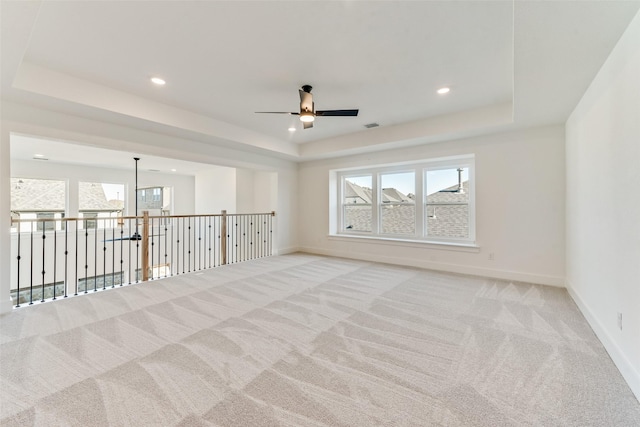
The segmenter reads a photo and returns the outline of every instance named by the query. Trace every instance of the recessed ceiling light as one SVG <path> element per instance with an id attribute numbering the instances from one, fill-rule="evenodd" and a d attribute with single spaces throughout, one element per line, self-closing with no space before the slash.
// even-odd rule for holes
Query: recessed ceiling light
<path id="1" fill-rule="evenodd" d="M 157 85 L 165 85 L 166 83 L 164 79 L 157 77 L 152 77 L 150 81 Z"/>
<path id="2" fill-rule="evenodd" d="M 171 169 L 172 172 L 176 172 L 178 170 L 174 169 Z"/>
<path id="3" fill-rule="evenodd" d="M 34 154 L 34 157 L 41 158 L 45 156 L 42 154 Z"/>
<path id="4" fill-rule="evenodd" d="M 438 95 L 439 94 L 445 94 L 451 91 L 449 87 L 444 87 L 437 90 Z"/>
<path id="5" fill-rule="evenodd" d="M 288 130 L 289 132 L 293 132 L 297 130 L 296 129 L 295 127 L 289 127 Z"/>

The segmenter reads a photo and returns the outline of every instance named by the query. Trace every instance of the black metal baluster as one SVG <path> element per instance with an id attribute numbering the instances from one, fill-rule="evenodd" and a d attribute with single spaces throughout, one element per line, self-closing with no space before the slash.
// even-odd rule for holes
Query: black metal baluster
<path id="1" fill-rule="evenodd" d="M 21 228 L 22 222 L 18 222 L 17 225 L 17 285 L 16 304 L 16 308 L 20 308 L 20 272 L 21 250 Z"/>
<path id="2" fill-rule="evenodd" d="M 161 230 L 160 230 L 162 225 L 161 222 L 161 218 L 156 218 L 157 223 L 158 237 L 157 261 L 158 268 L 160 268 L 161 262 L 161 255 L 162 243 L 161 234 Z M 160 270 L 158 270 L 158 277 L 156 278 L 160 278 Z"/>
<path id="3" fill-rule="evenodd" d="M 175 263 L 174 260 L 174 239 L 173 241 L 174 234 L 174 230 L 176 227 L 177 220 L 174 224 L 173 218 L 171 221 L 171 246 L 170 250 L 171 254 L 171 275 L 173 275 L 174 268 L 173 270 L 173 268 Z M 178 274 L 178 270 L 176 267 L 176 274 Z"/>
<path id="4" fill-rule="evenodd" d="M 56 281 L 57 265 L 57 223 L 54 219 L 53 223 L 54 227 L 53 236 L 54 240 L 53 241 L 53 300 L 56 300 L 57 288 Z"/>
<path id="5" fill-rule="evenodd" d="M 196 253 L 197 253 L 197 258 L 196 256 L 197 262 L 197 271 L 203 270 L 202 269 L 201 257 L 202 255 L 202 242 L 203 244 L 202 235 L 202 216 L 197 216 L 196 218 L 198 230 L 198 242 L 197 240 L 198 245 Z"/>
<path id="6" fill-rule="evenodd" d="M 160 222 L 158 218 L 150 217 L 151 225 L 151 230 L 152 236 L 156 231 L 156 226 L 157 228 L 157 235 L 155 235 L 151 253 L 150 258 L 151 265 L 152 271 L 152 279 L 160 279 L 160 259 L 161 241 L 161 237 Z M 158 253 L 154 264 L 154 250 Z M 153 224 L 157 222 L 157 225 Z M 156 240 L 155 237 L 159 237 Z"/>
<path id="7" fill-rule="evenodd" d="M 42 232 L 43 230 L 42 239 L 42 268 L 41 272 L 42 276 L 41 291 L 41 299 L 40 303 L 45 301 L 44 297 L 45 285 L 45 251 L 46 233 L 45 235 L 46 229 L 46 220 L 42 221 Z"/>
<path id="8" fill-rule="evenodd" d="M 265 248 L 266 250 L 266 235 L 267 219 L 266 215 L 262 215 L 262 236 L 261 253 L 264 257 L 266 253 Z"/>
<path id="9" fill-rule="evenodd" d="M 120 225 L 120 286 L 123 286 L 124 282 L 124 265 L 123 257 L 124 235 L 124 217 L 121 224 Z"/>
<path id="10" fill-rule="evenodd" d="M 182 261 L 183 267 L 182 272 L 184 275 L 185 271 L 185 263 L 186 259 L 185 254 L 185 245 L 183 241 Z M 182 232 L 183 230 L 183 240 L 187 241 L 186 240 L 185 233 L 185 218 L 182 218 L 183 227 Z"/>
<path id="11" fill-rule="evenodd" d="M 30 275 L 30 298 L 29 305 L 33 305 L 33 222 L 31 222 L 30 233 L 30 270 L 31 268 Z"/>
<path id="12" fill-rule="evenodd" d="M 106 274 L 107 270 L 106 265 L 106 249 L 107 251 L 106 242 L 106 219 L 103 228 L 103 276 L 102 274 L 103 280 L 103 290 L 106 289 L 106 278 L 107 278 Z"/>
<path id="13" fill-rule="evenodd" d="M 164 255 L 165 273 L 165 277 L 167 277 L 167 266 L 171 267 L 169 263 L 168 265 L 167 252 L 168 231 L 167 225 L 168 221 L 167 217 L 165 220 L 164 218 L 164 229 L 165 233 L 164 246 Z M 171 272 L 169 269 L 169 276 Z"/>
<path id="14" fill-rule="evenodd" d="M 191 272 L 191 223 L 191 217 L 188 217 L 188 238 L 187 236 L 188 242 L 188 248 L 187 252 L 188 256 L 188 272 Z"/>
<path id="15" fill-rule="evenodd" d="M 79 246 L 79 239 L 78 235 L 79 231 L 78 220 L 74 221 L 75 227 L 75 275 L 74 273 L 75 283 L 74 296 L 78 295 L 79 282 L 78 273 L 79 260 L 78 262 Z"/>
<path id="16" fill-rule="evenodd" d="M 65 221 L 60 224 L 64 224 L 65 230 L 65 249 L 64 253 L 65 257 L 64 268 L 64 298 L 67 298 L 68 294 L 67 295 L 68 289 L 68 221 L 64 220 L 62 221 Z"/>
<path id="17" fill-rule="evenodd" d="M 245 247 L 245 256 L 239 261 L 245 261 L 251 258 L 251 244 L 250 246 L 251 239 L 251 223 L 249 215 L 243 215 L 243 220 L 245 228 L 245 235 L 242 243 Z"/>
<path id="18" fill-rule="evenodd" d="M 260 215 L 260 257 L 264 257 L 264 246 L 265 226 L 265 222 L 264 222 L 266 217 L 264 215 Z"/>
<path id="19" fill-rule="evenodd" d="M 116 287 L 115 286 L 115 247 L 116 243 L 115 236 L 115 230 L 117 223 L 115 225 L 112 218 L 111 224 L 112 234 L 112 240 L 111 238 L 112 244 L 112 275 L 111 273 L 112 288 Z"/>
<path id="20" fill-rule="evenodd" d="M 213 218 L 212 216 L 208 216 L 207 219 L 208 219 L 208 223 L 207 228 L 209 240 L 208 241 L 209 245 L 208 246 L 208 268 L 211 268 L 212 258 L 212 249 L 211 230 L 212 226 L 211 225 Z"/>
<path id="21" fill-rule="evenodd" d="M 238 216 L 234 216 L 235 221 L 236 233 L 236 240 L 235 244 L 236 250 L 236 260 L 234 261 L 238 262 L 240 259 L 240 253 L 239 253 L 241 242 L 240 228 L 238 222 L 239 217 Z"/>
<path id="22" fill-rule="evenodd" d="M 269 238 L 268 240 L 269 244 L 268 249 L 269 253 L 268 254 L 269 256 L 272 255 L 273 237 L 273 225 L 272 223 L 273 215 L 270 215 L 269 218 Z"/>
<path id="23" fill-rule="evenodd" d="M 201 261 L 202 251 L 202 217 L 197 217 L 198 223 L 198 270 L 202 269 Z"/>
<path id="24" fill-rule="evenodd" d="M 235 257 L 237 245 L 237 235 L 235 232 L 237 226 L 236 217 L 232 216 L 229 216 L 229 221 L 231 221 L 231 228 L 230 232 L 231 236 L 231 245 L 229 245 L 229 257 L 228 261 L 230 264 L 235 262 Z"/>
<path id="25" fill-rule="evenodd" d="M 132 277 L 131 273 L 132 265 L 131 254 L 132 250 L 131 245 L 132 238 L 137 238 L 136 236 L 131 233 L 132 232 L 131 223 L 131 218 L 129 218 L 128 221 L 128 227 L 129 235 L 130 235 L 128 239 L 128 265 L 129 275 L 128 273 L 129 279 L 129 286 L 132 282 Z"/>
<path id="26" fill-rule="evenodd" d="M 248 227 L 246 215 L 238 216 L 240 223 L 241 235 L 239 246 L 239 255 L 240 253 L 239 260 L 241 262 L 246 260 L 247 252 L 247 237 L 248 239 L 247 233 Z"/>
<path id="27" fill-rule="evenodd" d="M 255 257 L 255 247 L 256 249 L 255 241 L 256 243 L 255 235 L 256 229 L 255 218 L 252 214 L 247 217 L 247 221 L 249 222 L 249 233 L 248 231 L 249 239 L 249 249 L 248 247 L 249 255 L 247 260 L 254 259 Z"/>
<path id="28" fill-rule="evenodd" d="M 87 221 L 84 222 L 85 230 L 85 267 L 84 265 L 85 271 L 85 287 L 84 285 L 85 295 L 88 291 L 87 287 L 88 283 L 88 234 L 89 236 L 87 225 Z"/>
<path id="29" fill-rule="evenodd" d="M 155 241 L 154 236 L 153 218 L 150 218 L 150 222 L 151 242 L 151 246 L 150 250 L 149 259 L 151 262 L 151 280 L 155 279 L 154 278 L 153 265 L 153 258 Z M 147 269 L 147 266 L 142 267 Z"/>
<path id="30" fill-rule="evenodd" d="M 136 213 L 135 221 L 135 225 L 136 233 L 135 231 L 136 251 L 136 268 L 135 273 L 136 279 L 135 283 L 139 283 L 140 275 L 140 244 L 141 236 L 139 232 L 139 228 L 138 226 L 139 220 L 137 216 L 137 211 Z"/>
<path id="31" fill-rule="evenodd" d="M 94 237 L 94 275 L 93 279 L 94 285 L 94 292 L 98 291 L 97 290 L 97 267 L 98 260 L 97 256 L 98 238 L 98 219 L 95 220 Z"/>
<path id="32" fill-rule="evenodd" d="M 220 237 L 221 221 L 220 217 L 217 216 L 213 218 L 214 220 L 213 226 L 214 230 L 214 237 L 218 236 L 213 243 L 213 252 L 214 250 L 213 258 L 214 266 L 219 266 L 221 263 L 221 254 Z M 216 249 L 216 243 L 218 250 L 218 256 L 215 255 Z M 216 226 L 218 231 L 216 233 Z"/>

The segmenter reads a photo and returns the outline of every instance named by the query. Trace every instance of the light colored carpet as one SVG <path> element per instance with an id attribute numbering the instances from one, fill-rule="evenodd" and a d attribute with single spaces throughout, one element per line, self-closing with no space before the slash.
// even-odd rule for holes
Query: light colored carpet
<path id="1" fill-rule="evenodd" d="M 557 426 L 640 426 L 640 405 L 564 289 L 341 259 L 298 254 L 260 259 L 206 271 L 20 309 L 1 317 L 1 425 L 6 426 L 93 426 L 120 425 L 141 426 L 491 426 L 524 425 Z"/>

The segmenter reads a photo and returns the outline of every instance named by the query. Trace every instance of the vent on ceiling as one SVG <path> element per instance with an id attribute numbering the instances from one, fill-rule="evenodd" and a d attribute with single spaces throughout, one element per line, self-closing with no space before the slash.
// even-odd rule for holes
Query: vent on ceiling
<path id="1" fill-rule="evenodd" d="M 379 124 L 374 122 L 374 123 L 365 124 L 364 127 L 367 128 L 371 128 L 378 127 L 379 125 Z"/>

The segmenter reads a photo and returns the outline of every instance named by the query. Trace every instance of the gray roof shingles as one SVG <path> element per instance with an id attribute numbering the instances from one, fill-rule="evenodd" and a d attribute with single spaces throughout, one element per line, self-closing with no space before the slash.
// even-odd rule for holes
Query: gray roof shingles
<path id="1" fill-rule="evenodd" d="M 65 189 L 66 185 L 64 181 L 22 178 L 11 178 L 11 211 L 16 212 L 65 212 Z M 121 210 L 118 206 L 107 201 L 102 185 L 98 183 L 88 183 L 80 182 L 79 189 L 80 211 L 84 212 L 89 211 L 104 211 L 111 212 Z"/>

